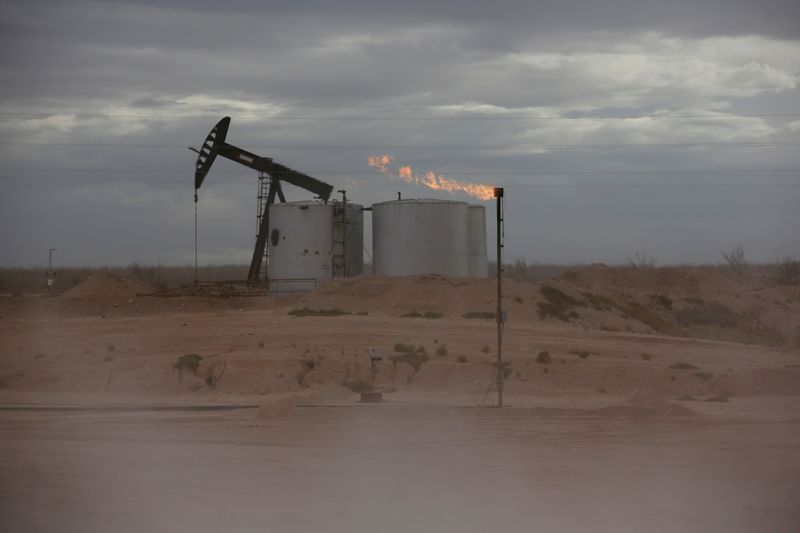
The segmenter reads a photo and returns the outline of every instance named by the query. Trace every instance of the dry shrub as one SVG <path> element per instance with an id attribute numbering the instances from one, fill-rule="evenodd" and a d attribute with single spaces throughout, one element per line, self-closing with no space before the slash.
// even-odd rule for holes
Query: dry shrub
<path id="1" fill-rule="evenodd" d="M 200 362 L 203 358 L 200 354 L 190 353 L 179 357 L 177 361 L 173 366 L 182 373 L 184 371 L 189 371 L 197 376 Z"/>
<path id="2" fill-rule="evenodd" d="M 566 322 L 572 317 L 577 317 L 577 312 L 576 314 L 573 307 L 586 306 L 586 303 L 570 296 L 558 289 L 549 285 L 545 285 L 540 288 L 540 292 L 546 301 L 538 303 L 538 315 L 541 320 L 550 316 Z"/>
<path id="3" fill-rule="evenodd" d="M 494 312 L 486 311 L 470 311 L 463 314 L 462 317 L 466 319 L 493 319 L 497 316 Z"/>
<path id="4" fill-rule="evenodd" d="M 227 359 L 222 361 L 215 361 L 210 364 L 206 372 L 205 381 L 206 385 L 210 388 L 215 388 L 216 386 L 221 380 L 224 375 L 227 365 Z"/>
<path id="5" fill-rule="evenodd" d="M 404 362 L 410 365 L 416 372 L 420 371 L 424 363 L 430 359 L 427 354 L 414 351 L 409 351 L 394 355 L 389 358 L 395 365 L 399 362 Z"/>
<path id="6" fill-rule="evenodd" d="M 550 364 L 552 361 L 551 357 L 548 351 L 540 351 L 537 356 L 536 359 L 537 363 L 542 364 Z"/>
<path id="7" fill-rule="evenodd" d="M 800 285 L 800 261 L 788 257 L 779 261 L 776 267 L 774 278 L 774 282 L 778 285 Z"/>
<path id="8" fill-rule="evenodd" d="M 737 273 L 743 273 L 747 266 L 743 247 L 740 245 L 727 252 L 722 252 L 723 257 L 733 271 Z"/>

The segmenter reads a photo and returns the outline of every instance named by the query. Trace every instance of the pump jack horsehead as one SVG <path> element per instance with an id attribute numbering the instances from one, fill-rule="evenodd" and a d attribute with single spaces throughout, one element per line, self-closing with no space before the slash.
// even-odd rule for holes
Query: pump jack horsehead
<path id="1" fill-rule="evenodd" d="M 263 205 L 257 237 L 248 275 L 248 282 L 255 283 L 259 281 L 269 229 L 269 208 L 275 201 L 276 195 L 281 202 L 286 202 L 281 183 L 286 182 L 314 193 L 318 198 L 327 203 L 333 189 L 332 186 L 317 179 L 277 163 L 272 158 L 259 156 L 226 142 L 227 133 L 230 123 L 230 117 L 223 117 L 210 132 L 199 150 L 189 147 L 198 154 L 194 184 L 194 202 L 198 201 L 197 191 L 201 186 L 217 155 L 221 156 L 258 171 L 262 175 L 268 175 L 270 183 L 266 201 Z"/>

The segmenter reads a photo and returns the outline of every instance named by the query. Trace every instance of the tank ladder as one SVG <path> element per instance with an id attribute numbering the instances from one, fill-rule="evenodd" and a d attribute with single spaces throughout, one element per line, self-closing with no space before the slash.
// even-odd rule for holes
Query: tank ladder
<path id="1" fill-rule="evenodd" d="M 333 208 L 333 219 L 332 252 L 332 276 L 335 278 L 346 277 L 345 241 L 347 232 L 346 212 L 345 205 L 335 202 Z"/>
<path id="2" fill-rule="evenodd" d="M 265 204 L 268 200 L 269 189 L 271 182 L 271 177 L 265 172 L 260 172 L 258 178 L 257 214 L 256 239 L 258 239 L 258 237 L 264 212 Z M 263 273 L 268 269 L 269 257 L 269 245 L 264 247 L 264 256 L 259 271 L 256 275 L 256 279 L 260 280 Z"/>
<path id="3" fill-rule="evenodd" d="M 332 274 L 334 278 L 343 277 L 347 277 L 346 250 L 346 244 L 348 236 L 347 205 L 347 200 L 346 191 L 340 189 L 338 192 L 342 194 L 342 203 L 334 202 L 333 213 L 332 258 Z"/>

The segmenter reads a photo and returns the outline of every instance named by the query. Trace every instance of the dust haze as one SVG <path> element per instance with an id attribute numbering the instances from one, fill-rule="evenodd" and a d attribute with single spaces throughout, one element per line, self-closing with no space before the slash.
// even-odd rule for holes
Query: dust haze
<path id="1" fill-rule="evenodd" d="M 286 1 L 4 0 L 0 7 L 0 286 L 0 532 L 531 532 L 796 532 L 800 526 L 800 3 L 786 0 L 559 1 Z"/>

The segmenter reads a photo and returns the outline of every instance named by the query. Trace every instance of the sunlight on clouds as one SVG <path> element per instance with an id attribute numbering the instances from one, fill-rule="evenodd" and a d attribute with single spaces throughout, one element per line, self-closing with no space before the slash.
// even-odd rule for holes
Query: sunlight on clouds
<path id="1" fill-rule="evenodd" d="M 658 99 L 671 106 L 713 102 L 719 99 L 738 97 L 753 97 L 764 93 L 790 90 L 798 87 L 800 64 L 800 44 L 752 36 L 696 39 L 687 39 L 647 33 L 633 35 L 626 39 L 606 37 L 600 42 L 586 41 L 580 50 L 562 54 L 531 52 L 511 54 L 504 58 L 512 69 L 522 67 L 532 72 L 557 70 L 566 78 L 588 89 L 579 99 L 599 107 L 622 106 L 634 107 L 649 104 Z"/>
<path id="2" fill-rule="evenodd" d="M 175 99 L 182 107 L 182 111 L 186 113 L 208 113 L 235 114 L 238 119 L 253 118 L 266 118 L 273 117 L 284 111 L 285 107 L 280 105 L 262 102 L 254 102 L 251 96 L 239 98 L 231 96 L 226 97 L 206 94 L 194 94 L 180 98 Z"/>

